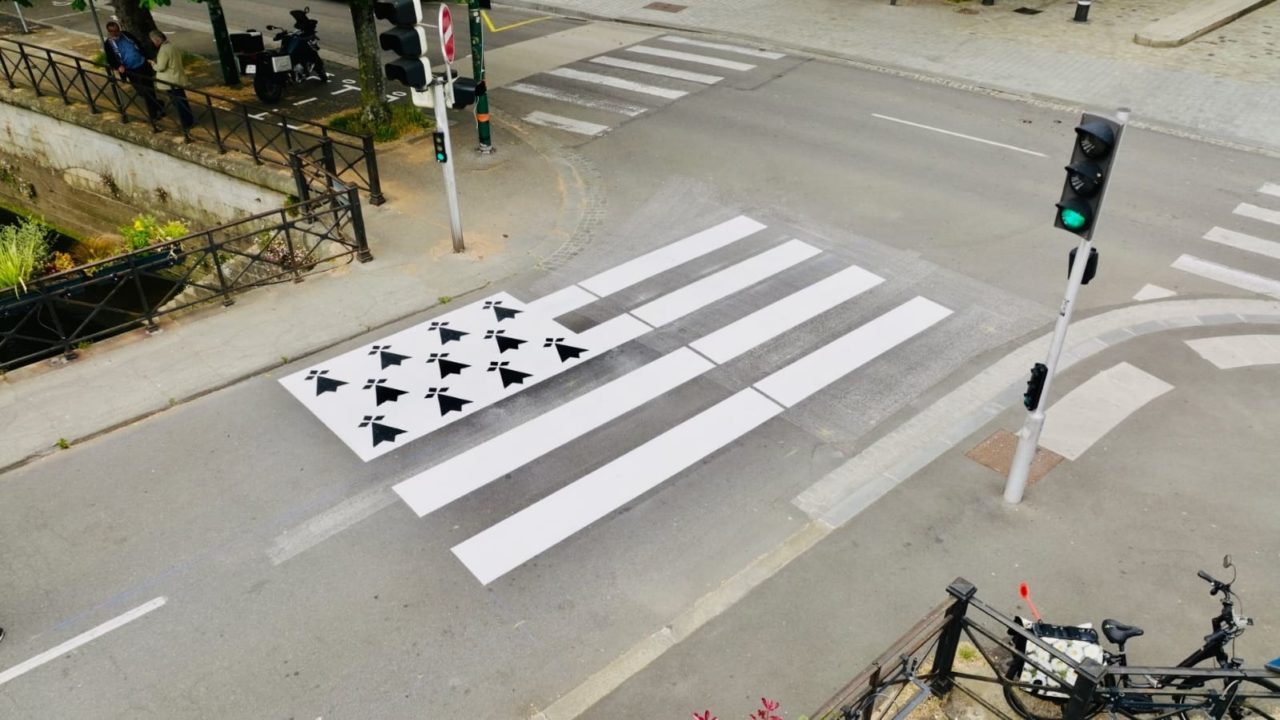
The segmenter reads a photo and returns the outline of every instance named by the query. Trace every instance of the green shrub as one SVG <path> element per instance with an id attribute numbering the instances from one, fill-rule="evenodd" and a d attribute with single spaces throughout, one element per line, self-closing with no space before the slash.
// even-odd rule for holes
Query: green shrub
<path id="1" fill-rule="evenodd" d="M 387 142 L 418 131 L 434 127 L 434 122 L 417 107 L 407 103 L 401 102 L 389 105 L 390 119 L 387 123 L 370 126 L 362 122 L 360 110 L 354 111 L 336 116 L 327 123 L 334 129 L 362 135 L 369 134 L 378 142 Z"/>
<path id="2" fill-rule="evenodd" d="M 26 217 L 20 224 L 0 227 L 0 288 L 13 288 L 14 294 L 18 294 L 19 288 L 25 289 L 27 280 L 31 279 L 38 269 L 42 269 L 49 250 L 47 240 L 50 229 L 43 222 Z"/>
<path id="3" fill-rule="evenodd" d="M 138 250 L 154 244 L 183 237 L 189 232 L 185 224 L 175 220 L 162 223 L 153 216 L 148 214 L 136 216 L 131 225 L 121 226 L 120 231 L 128 250 Z"/>

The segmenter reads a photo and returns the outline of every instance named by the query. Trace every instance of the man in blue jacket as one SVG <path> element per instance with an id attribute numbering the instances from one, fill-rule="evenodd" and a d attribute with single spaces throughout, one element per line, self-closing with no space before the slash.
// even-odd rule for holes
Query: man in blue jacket
<path id="1" fill-rule="evenodd" d="M 142 43 L 132 34 L 121 30 L 120 25 L 115 21 L 109 21 L 106 26 L 108 36 L 104 43 L 104 53 L 107 66 L 114 69 L 136 88 L 145 103 L 149 118 L 154 123 L 159 117 L 161 112 L 154 88 L 154 70 L 150 64 Z"/>

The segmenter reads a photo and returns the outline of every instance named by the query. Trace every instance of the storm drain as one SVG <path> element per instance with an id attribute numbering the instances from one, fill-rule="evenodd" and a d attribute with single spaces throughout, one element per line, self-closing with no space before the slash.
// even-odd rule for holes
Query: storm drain
<path id="1" fill-rule="evenodd" d="M 653 2 L 643 7 L 647 9 L 671 13 L 676 13 L 686 9 L 687 6 L 663 2 Z"/>

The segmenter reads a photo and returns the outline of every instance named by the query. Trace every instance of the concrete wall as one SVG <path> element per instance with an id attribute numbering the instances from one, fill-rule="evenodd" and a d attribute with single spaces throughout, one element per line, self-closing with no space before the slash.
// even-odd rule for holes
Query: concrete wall
<path id="1" fill-rule="evenodd" d="M 113 231 L 140 212 L 189 220 L 194 228 L 215 226 L 231 220 L 280 207 L 285 199 L 281 192 L 224 173 L 200 154 L 200 149 L 178 143 L 181 138 L 147 137 L 153 145 L 172 141 L 173 153 L 137 144 L 33 110 L 10 104 L 0 104 L 0 202 L 13 208 L 41 214 L 51 223 L 83 236 Z M 151 136 L 150 129 L 133 122 L 142 131 Z M 92 122 L 113 122 L 99 115 Z M 270 184 L 284 188 L 276 176 Z"/>

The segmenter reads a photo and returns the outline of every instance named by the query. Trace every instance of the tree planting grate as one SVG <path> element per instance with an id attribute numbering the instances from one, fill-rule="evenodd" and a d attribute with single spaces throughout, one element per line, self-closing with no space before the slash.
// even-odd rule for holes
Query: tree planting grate
<path id="1" fill-rule="evenodd" d="M 653 2 L 643 7 L 647 9 L 671 13 L 676 13 L 686 9 L 686 6 L 663 2 Z"/>
<path id="2" fill-rule="evenodd" d="M 1025 7 L 1019 7 L 1012 12 L 1028 15 L 1032 15 L 1039 14 L 1043 11 L 1040 9 Z"/>

